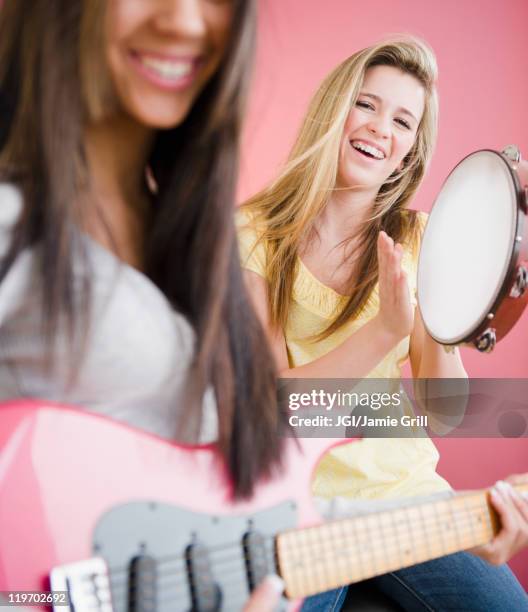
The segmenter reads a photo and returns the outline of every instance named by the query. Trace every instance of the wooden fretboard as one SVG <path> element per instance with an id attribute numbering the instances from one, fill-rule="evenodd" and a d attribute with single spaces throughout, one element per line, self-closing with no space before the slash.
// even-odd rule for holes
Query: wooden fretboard
<path id="1" fill-rule="evenodd" d="M 325 523 L 318 526 L 285 532 L 277 536 L 277 554 L 280 573 L 285 582 L 287 595 L 291 598 L 305 597 L 382 574 L 473 547 L 490 541 L 500 526 L 495 512 L 488 501 L 488 494 L 485 490 L 459 494 L 453 497 Z M 520 492 L 528 491 L 528 485 L 514 487 Z"/>

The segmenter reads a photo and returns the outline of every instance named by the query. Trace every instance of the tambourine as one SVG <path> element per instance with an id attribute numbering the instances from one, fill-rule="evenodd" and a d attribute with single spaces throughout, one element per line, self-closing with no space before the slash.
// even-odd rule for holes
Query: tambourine
<path id="1" fill-rule="evenodd" d="M 446 180 L 433 206 L 424 233 L 419 256 L 417 288 L 419 306 L 426 329 L 437 342 L 447 346 L 466 344 L 486 353 L 492 351 L 496 343 L 508 333 L 522 314 L 528 300 L 528 225 L 526 218 L 528 211 L 528 162 L 522 161 L 518 148 L 511 144 L 502 151 L 482 150 L 470 154 L 455 167 Z"/>

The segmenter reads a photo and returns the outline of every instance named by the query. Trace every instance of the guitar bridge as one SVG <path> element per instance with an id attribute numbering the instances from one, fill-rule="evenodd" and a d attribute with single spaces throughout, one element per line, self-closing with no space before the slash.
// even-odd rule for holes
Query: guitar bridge
<path id="1" fill-rule="evenodd" d="M 69 599 L 69 605 L 54 606 L 54 612 L 112 612 L 112 604 L 110 584 L 107 565 L 101 557 L 94 557 L 86 560 L 53 568 L 50 574 L 50 585 L 52 591 L 64 591 L 68 593 Z"/>

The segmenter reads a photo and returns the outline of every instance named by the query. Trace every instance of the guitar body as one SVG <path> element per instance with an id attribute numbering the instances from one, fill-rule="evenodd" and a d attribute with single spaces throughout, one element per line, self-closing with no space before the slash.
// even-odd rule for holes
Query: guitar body
<path id="1" fill-rule="evenodd" d="M 315 464 L 324 452 L 341 441 L 320 439 L 286 440 L 284 464 L 288 468 L 271 480 L 260 484 L 252 500 L 234 503 L 231 497 L 231 487 L 222 463 L 212 446 L 184 447 L 75 408 L 45 403 L 19 401 L 0 406 L 2 422 L 0 436 L 0 591 L 46 591 L 50 589 L 49 577 L 51 569 L 95 557 L 104 557 L 111 572 L 116 565 L 127 576 L 131 555 L 147 563 L 135 567 L 165 575 L 172 572 L 182 580 L 182 590 L 173 596 L 171 609 L 192 609 L 192 594 L 199 594 L 203 584 L 188 585 L 188 574 L 202 558 L 201 544 L 209 546 L 211 540 L 203 541 L 200 525 L 209 533 L 216 548 L 226 547 L 256 525 L 255 533 L 268 538 L 279 530 L 316 524 L 321 521 L 311 500 L 310 483 Z M 213 603 L 205 597 L 203 609 L 235 610 L 245 599 L 249 591 L 244 579 L 247 574 L 242 552 L 236 552 L 238 569 L 234 577 L 238 590 Z M 178 555 L 175 565 L 155 570 L 148 564 L 160 551 L 167 557 Z M 210 561 L 208 572 L 214 587 L 222 577 L 221 566 Z M 113 610 L 126 609 L 126 588 L 122 599 L 112 594 Z M 255 576 L 276 570 L 269 565 L 253 567 Z M 171 537 L 180 549 L 170 551 Z"/>

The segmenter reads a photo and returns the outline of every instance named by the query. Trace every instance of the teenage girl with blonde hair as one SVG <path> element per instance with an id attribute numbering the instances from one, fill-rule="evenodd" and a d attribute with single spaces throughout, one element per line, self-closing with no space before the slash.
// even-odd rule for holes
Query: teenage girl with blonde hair
<path id="1" fill-rule="evenodd" d="M 246 282 L 258 314 L 264 326 L 281 378 L 393 378 L 398 385 L 402 364 L 409 358 L 414 378 L 467 377 L 457 349 L 449 354 L 426 333 L 415 301 L 417 253 L 426 215 L 408 209 L 429 163 L 436 141 L 438 106 L 436 87 L 437 70 L 434 54 L 424 42 L 404 36 L 366 48 L 344 61 L 326 77 L 312 100 L 287 163 L 276 181 L 248 201 L 237 214 L 240 247 Z M 436 472 L 438 453 L 432 442 L 420 432 L 415 438 L 391 439 L 367 439 L 332 450 L 322 461 L 315 476 L 314 492 L 316 496 L 373 499 L 433 494 L 450 488 Z M 453 605 L 467 609 L 491 610 L 500 608 L 523 609 L 528 607 L 523 590 L 506 567 L 492 568 L 474 556 L 462 553 L 374 579 L 376 586 L 407 609 L 445 609 Z M 528 504 L 503 485 L 506 491 L 497 503 L 503 511 L 503 524 L 516 523 L 511 533 L 505 529 L 494 543 L 475 552 L 489 561 L 503 562 L 528 541 Z M 307 600 L 305 609 L 339 609 L 345 589 Z"/>

